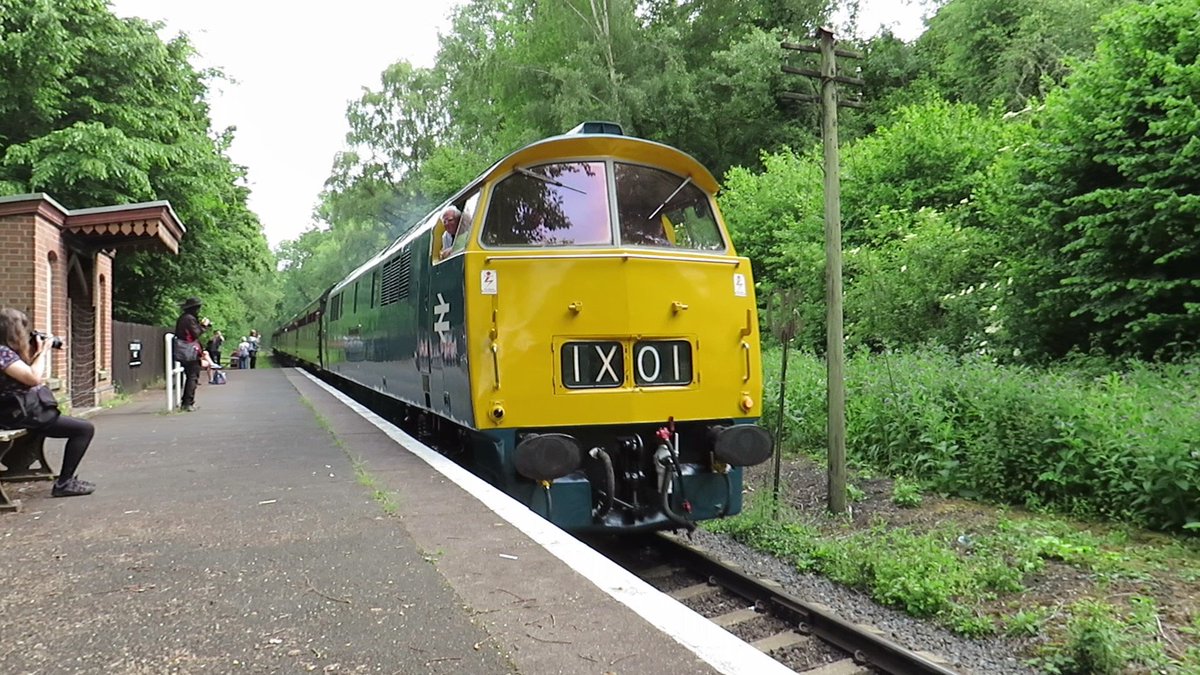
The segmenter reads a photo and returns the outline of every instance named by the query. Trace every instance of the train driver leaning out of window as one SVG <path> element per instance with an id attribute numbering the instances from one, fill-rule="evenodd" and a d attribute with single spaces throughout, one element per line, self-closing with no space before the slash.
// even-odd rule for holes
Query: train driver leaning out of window
<path id="1" fill-rule="evenodd" d="M 439 259 L 444 259 L 450 254 L 453 243 L 458 230 L 461 215 L 459 209 L 453 206 L 449 206 L 443 213 L 442 218 L 444 229 Z"/>

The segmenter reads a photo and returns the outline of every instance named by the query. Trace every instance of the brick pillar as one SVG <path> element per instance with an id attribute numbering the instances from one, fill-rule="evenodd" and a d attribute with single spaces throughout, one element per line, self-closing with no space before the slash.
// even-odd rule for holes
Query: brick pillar
<path id="1" fill-rule="evenodd" d="M 36 329 L 66 338 L 69 334 L 67 288 L 67 269 L 68 255 L 59 225 L 45 217 L 39 212 L 34 216 L 33 245 L 33 306 L 34 310 L 30 317 Z M 60 394 L 67 393 L 70 378 L 69 345 L 67 350 L 54 350 L 51 356 L 51 377 L 57 379 L 61 385 Z"/>
<path id="2" fill-rule="evenodd" d="M 34 214 L 19 214 L 21 215 L 0 216 L 0 306 L 11 307 L 31 315 L 35 309 L 35 264 L 36 252 L 29 250 L 34 231 Z"/>

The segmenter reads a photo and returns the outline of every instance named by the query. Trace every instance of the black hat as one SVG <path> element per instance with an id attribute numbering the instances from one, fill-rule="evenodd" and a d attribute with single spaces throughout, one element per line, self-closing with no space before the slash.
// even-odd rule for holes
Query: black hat
<path id="1" fill-rule="evenodd" d="M 202 306 L 201 300 L 195 297 L 190 297 L 181 304 L 181 309 L 186 310 L 194 307 L 198 308 Z"/>

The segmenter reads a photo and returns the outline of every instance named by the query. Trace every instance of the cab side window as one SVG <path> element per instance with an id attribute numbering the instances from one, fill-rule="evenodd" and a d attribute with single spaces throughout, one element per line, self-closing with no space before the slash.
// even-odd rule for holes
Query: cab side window
<path id="1" fill-rule="evenodd" d="M 457 200 L 445 206 L 434 215 L 435 224 L 433 230 L 432 255 L 434 264 L 464 251 L 470 239 L 475 208 L 479 200 L 479 192 L 477 191 L 465 199 Z"/>
<path id="2" fill-rule="evenodd" d="M 462 205 L 457 234 L 454 236 L 450 255 L 458 254 L 465 249 L 475 230 L 474 225 L 475 216 L 480 196 L 478 191 L 468 197 Z"/>
<path id="3" fill-rule="evenodd" d="M 447 233 L 443 221 L 443 210 L 439 210 L 430 216 L 420 227 L 429 227 L 431 232 L 431 249 L 430 251 L 432 262 L 436 264 L 445 257 L 443 248 L 446 242 Z"/>

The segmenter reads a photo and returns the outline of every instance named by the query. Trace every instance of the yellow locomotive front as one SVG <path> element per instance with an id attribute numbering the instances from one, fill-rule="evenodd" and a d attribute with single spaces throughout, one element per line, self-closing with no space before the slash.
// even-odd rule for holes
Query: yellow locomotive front
<path id="1" fill-rule="evenodd" d="M 749 260 L 736 256 L 714 200 L 717 184 L 709 172 L 687 155 L 658 143 L 612 135 L 576 135 L 547 140 L 515 153 L 493 168 L 481 195 L 487 211 L 471 218 L 462 257 L 470 385 L 476 429 L 491 440 L 497 456 L 485 461 L 495 481 L 558 524 L 571 529 L 644 529 L 690 526 L 693 521 L 735 513 L 741 509 L 741 468 L 767 460 L 772 450 L 771 436 L 758 426 L 762 382 L 754 287 Z"/>

